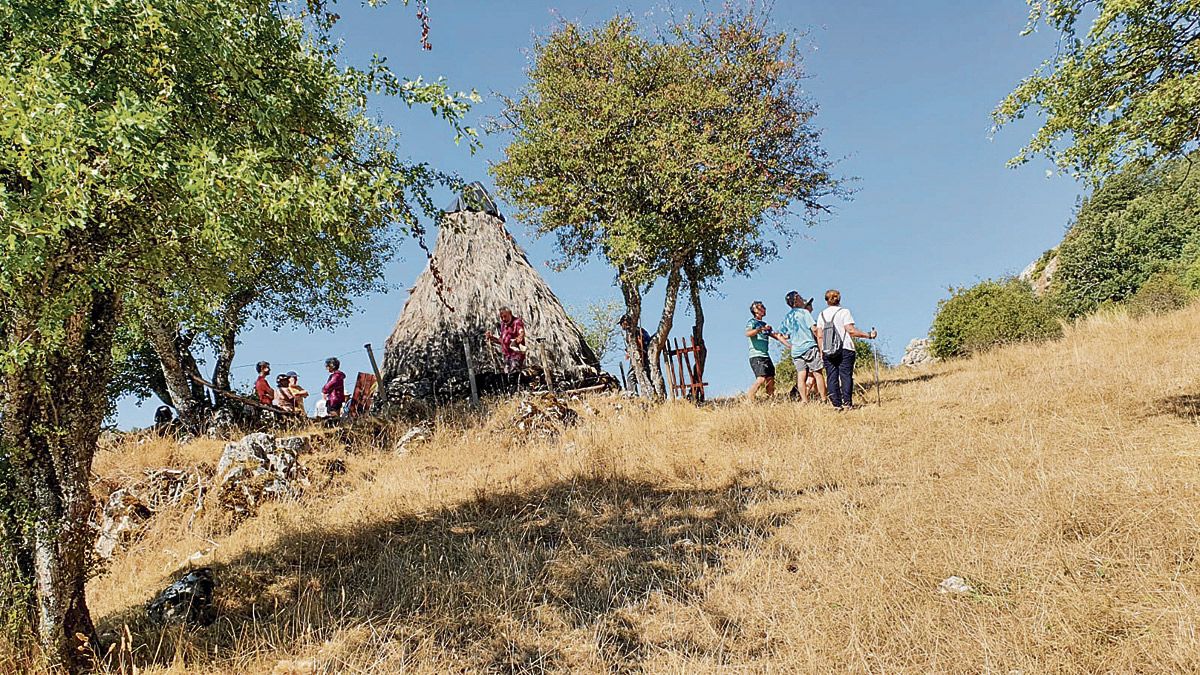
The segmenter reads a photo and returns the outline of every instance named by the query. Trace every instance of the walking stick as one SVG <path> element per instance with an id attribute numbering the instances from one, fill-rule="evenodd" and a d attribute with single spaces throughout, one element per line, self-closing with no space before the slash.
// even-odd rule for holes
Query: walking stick
<path id="1" fill-rule="evenodd" d="M 875 383 L 877 398 L 877 406 L 881 406 L 881 393 L 879 387 L 879 365 L 877 347 L 872 344 L 872 352 L 874 361 Z M 872 334 L 877 334 L 874 327 L 872 327 Z"/>

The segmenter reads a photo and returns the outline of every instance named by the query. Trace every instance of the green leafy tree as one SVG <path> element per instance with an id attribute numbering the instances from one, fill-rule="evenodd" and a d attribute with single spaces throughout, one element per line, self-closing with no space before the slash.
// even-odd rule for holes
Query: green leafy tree
<path id="1" fill-rule="evenodd" d="M 1029 284 L 1021 280 L 1009 278 L 998 280 L 987 280 L 968 288 L 951 289 L 951 297 L 940 302 L 930 331 L 932 353 L 940 358 L 970 355 L 1000 345 L 1049 339 L 1061 335 L 1061 326 L 1048 303 L 1038 298 Z"/>
<path id="2" fill-rule="evenodd" d="M 599 362 L 603 363 L 607 357 L 612 356 L 620 338 L 620 331 L 618 323 L 623 312 L 623 304 L 616 300 L 590 302 L 584 309 L 574 312 L 579 318 L 574 319 L 581 329 L 585 340 L 596 356 Z"/>
<path id="3" fill-rule="evenodd" d="M 1045 154 L 1062 169 L 1098 180 L 1131 159 L 1162 159 L 1187 153 L 1200 139 L 1200 3 L 1195 0 L 1028 0 L 1031 8 L 1027 33 L 1043 24 L 1060 33 L 1056 53 L 1000 103 L 992 115 L 998 127 L 1024 117 L 1033 108 L 1039 109 L 1045 121 L 1012 163 L 1024 163 L 1036 154 Z M 1085 31 L 1079 24 L 1093 16 Z"/>
<path id="4" fill-rule="evenodd" d="M 517 99 L 509 99 L 497 129 L 514 134 L 503 161 L 492 167 L 499 189 L 519 208 L 517 216 L 556 238 L 564 267 L 599 256 L 613 267 L 632 326 L 625 336 L 642 390 L 665 394 L 657 357 L 667 344 L 681 288 L 688 287 L 696 321 L 694 336 L 703 345 L 702 292 L 726 273 L 744 274 L 777 254 L 768 234 L 784 232 L 783 218 L 795 211 L 812 220 L 826 209 L 827 200 L 845 193 L 830 166 L 811 121 L 817 109 L 799 87 L 803 72 L 794 44 L 786 35 L 769 32 L 761 18 L 752 12 L 731 12 L 672 25 L 661 39 L 645 38 L 629 18 L 619 17 L 589 31 L 569 22 L 535 45 L 529 85 Z M 663 283 L 664 304 L 644 362 L 636 347 L 644 297 L 656 283 Z"/>
<path id="5" fill-rule="evenodd" d="M 1056 252 L 1058 263 L 1050 284 L 1048 296 L 1065 316 L 1072 318 L 1086 315 L 1105 303 L 1122 302 L 1134 295 L 1152 276 L 1165 272 L 1186 276 L 1200 249 L 1200 172 L 1194 172 L 1185 160 L 1173 160 L 1152 169 L 1140 164 L 1131 165 L 1106 179 L 1080 206 L 1072 224 Z"/>
<path id="6" fill-rule="evenodd" d="M 429 106 L 456 125 L 467 101 L 446 91 L 444 84 L 400 80 L 379 61 L 364 70 L 340 67 L 328 31 L 335 17 L 319 2 L 309 2 L 306 15 L 290 15 L 286 5 L 257 0 L 14 0 L 0 6 L 0 310 L 2 413 L 0 417 L 0 575 L 5 586 L 3 613 L 41 643 L 42 653 L 71 671 L 86 668 L 97 641 L 84 593 L 91 533 L 90 471 L 113 373 L 115 337 L 124 321 L 162 311 L 174 320 L 201 323 L 214 309 L 213 299 L 232 293 L 231 279 L 252 278 L 262 250 L 292 252 L 303 266 L 303 252 L 328 240 L 374 240 L 380 230 L 397 223 L 410 229 L 437 176 L 429 167 L 401 162 L 393 133 L 366 115 L 366 100 L 373 94 L 397 96 L 413 105 Z"/>

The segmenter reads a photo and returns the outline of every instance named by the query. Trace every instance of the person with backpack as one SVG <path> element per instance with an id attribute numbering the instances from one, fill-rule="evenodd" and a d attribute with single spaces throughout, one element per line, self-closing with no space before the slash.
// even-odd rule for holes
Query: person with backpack
<path id="1" fill-rule="evenodd" d="M 754 402 L 756 393 L 760 387 L 765 385 L 768 397 L 773 396 L 775 387 L 775 368 L 769 354 L 769 339 L 774 338 L 790 350 L 791 346 L 786 339 L 773 331 L 772 327 L 762 320 L 766 314 L 765 304 L 756 300 L 750 305 L 751 319 L 747 324 L 745 334 L 749 339 L 749 359 L 751 368 L 756 377 L 755 381 L 747 392 L 747 402 Z"/>
<path id="2" fill-rule="evenodd" d="M 873 339 L 877 338 L 877 332 L 865 333 L 857 329 L 850 310 L 840 305 L 841 295 L 837 289 L 829 289 L 824 296 L 828 306 L 819 315 L 816 322 L 818 343 L 824 361 L 829 398 L 834 407 L 839 410 L 852 408 L 853 378 L 854 363 L 856 356 L 854 338 Z"/>
<path id="3" fill-rule="evenodd" d="M 809 399 L 809 378 L 814 381 L 821 400 L 826 403 L 828 399 L 825 384 L 825 378 L 820 375 L 824 367 L 821 351 L 818 347 L 814 320 L 810 312 L 811 299 L 805 300 L 799 292 L 793 290 L 786 295 L 785 302 L 791 309 L 780 324 L 780 331 L 791 343 L 791 355 L 796 371 L 796 387 L 802 402 L 807 403 Z"/>

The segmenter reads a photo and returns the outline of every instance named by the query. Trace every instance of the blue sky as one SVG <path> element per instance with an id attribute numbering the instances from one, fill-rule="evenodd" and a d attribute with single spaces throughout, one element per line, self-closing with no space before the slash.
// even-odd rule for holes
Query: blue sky
<path id="1" fill-rule="evenodd" d="M 938 301 L 950 286 L 969 285 L 981 279 L 1015 273 L 1060 239 L 1082 186 L 1066 176 L 1048 176 L 1046 160 L 1009 170 L 1006 164 L 1034 129 L 1028 121 L 989 138 L 991 109 L 1010 89 L 1053 52 L 1054 34 L 1021 35 L 1028 6 L 1020 0 L 810 1 L 775 2 L 771 17 L 776 28 L 800 35 L 809 79 L 805 87 L 821 108 L 815 120 L 843 175 L 856 177 L 856 194 L 816 227 L 797 225 L 780 258 L 761 267 L 751 278 L 732 278 L 705 300 L 709 390 L 718 396 L 744 390 L 751 381 L 743 332 L 750 300 L 761 299 L 769 306 L 768 322 L 781 319 L 785 292 L 795 289 L 819 299 L 826 288 L 839 288 L 862 329 L 877 327 L 884 352 L 895 362 L 910 339 L 925 336 Z M 433 0 L 430 4 L 433 51 L 421 51 L 415 9 L 394 1 L 380 9 L 349 2 L 339 7 L 345 58 L 364 64 L 373 52 L 387 56 L 394 71 L 407 76 L 445 77 L 455 89 L 478 89 L 484 100 L 469 116 L 477 128 L 500 109 L 494 93 L 514 94 L 523 86 L 533 36 L 550 32 L 563 19 L 594 25 L 622 12 L 646 26 L 661 25 L 671 17 L 663 2 Z M 339 354 L 347 373 L 370 370 L 362 345 L 371 341 L 379 352 L 403 305 L 407 289 L 425 264 L 415 243 L 386 269 L 390 292 L 360 299 L 358 313 L 345 324 L 314 333 L 285 326 L 255 326 L 244 335 L 233 370 L 235 387 L 252 383 L 254 361 L 270 359 L 276 372 L 296 369 L 311 390 L 324 381 L 323 358 Z M 379 100 L 374 111 L 403 134 L 402 143 L 410 157 L 491 186 L 486 167 L 501 157 L 508 138 L 485 135 L 482 150 L 474 155 L 453 143 L 451 130 L 427 113 Z M 568 308 L 618 297 L 610 271 L 599 262 L 558 274 L 542 263 L 555 257 L 552 239 L 535 240 L 525 226 L 510 218 L 510 229 Z M 152 420 L 152 401 L 139 408 L 127 399 L 118 406 L 120 427 L 141 426 Z M 646 311 L 656 315 L 663 301 L 659 290 L 647 298 Z M 684 335 L 691 320 L 682 310 L 676 317 L 676 335 Z M 704 9 L 701 3 L 678 0 L 675 13 Z M 439 194 L 439 204 L 452 201 L 449 191 Z"/>

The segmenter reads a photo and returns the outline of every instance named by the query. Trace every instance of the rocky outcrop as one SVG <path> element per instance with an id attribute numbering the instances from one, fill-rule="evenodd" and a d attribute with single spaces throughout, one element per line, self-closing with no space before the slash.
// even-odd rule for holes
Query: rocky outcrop
<path id="1" fill-rule="evenodd" d="M 143 480 L 115 489 L 105 498 L 101 498 L 92 526 L 98 535 L 93 549 L 101 560 L 108 560 L 120 549 L 136 538 L 143 525 L 158 511 L 164 508 L 190 505 L 193 518 L 203 507 L 210 472 L 202 468 L 191 470 L 161 468 L 145 470 Z"/>
<path id="2" fill-rule="evenodd" d="M 910 341 L 900 362 L 901 366 L 914 367 L 922 367 L 939 361 L 932 353 L 931 348 L 931 338 L 920 338 Z"/>
<path id="3" fill-rule="evenodd" d="M 1029 265 L 1021 272 L 1018 278 L 1029 283 L 1035 294 L 1040 297 L 1048 291 L 1059 263 L 1057 249 L 1051 249 Z"/>
<path id="4" fill-rule="evenodd" d="M 269 433 L 259 432 L 246 435 L 241 441 L 226 444 L 217 466 L 215 483 L 221 505 L 236 513 L 251 515 L 262 502 L 272 499 L 298 499 L 308 484 L 306 469 L 299 460 L 299 454 L 307 448 L 307 440 L 299 437 L 277 439 Z"/>

